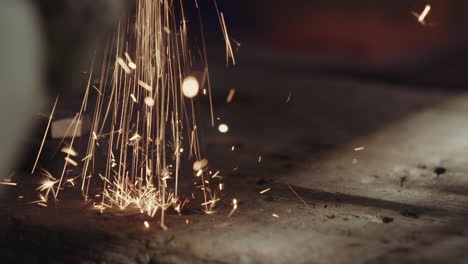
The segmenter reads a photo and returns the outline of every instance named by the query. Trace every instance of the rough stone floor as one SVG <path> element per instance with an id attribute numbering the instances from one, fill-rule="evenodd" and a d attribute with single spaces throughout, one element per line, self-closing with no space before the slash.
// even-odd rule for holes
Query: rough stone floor
<path id="1" fill-rule="evenodd" d="M 427 89 L 375 82 L 243 68 L 229 73 L 213 71 L 216 113 L 230 126 L 230 133 L 221 136 L 214 128 L 203 135 L 211 166 L 221 169 L 226 182 L 226 191 L 215 215 L 205 215 L 193 204 L 180 216 L 172 212 L 165 218 L 169 228 L 166 232 L 158 226 L 159 218 L 151 219 L 133 212 L 107 212 L 100 214 L 84 205 L 80 199 L 63 197 L 58 205 L 44 208 L 16 198 L 23 194 L 25 200 L 34 198 L 20 187 L 0 186 L 6 195 L 0 204 L 0 247 L 1 263 L 303 263 L 468 263 L 468 92 L 437 88 Z M 239 199 L 239 208 L 231 217 L 227 217 L 233 197 Z M 225 98 L 230 88 L 238 89 L 232 104 L 225 104 Z M 147 219 L 151 226 L 148 230 L 142 225 Z M 267 188 L 272 189 L 264 194 L 258 193 Z"/>

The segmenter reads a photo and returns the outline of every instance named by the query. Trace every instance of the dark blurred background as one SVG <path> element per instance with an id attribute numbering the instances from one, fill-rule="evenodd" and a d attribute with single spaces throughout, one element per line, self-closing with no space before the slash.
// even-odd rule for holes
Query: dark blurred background
<path id="1" fill-rule="evenodd" d="M 243 0 L 231 1 L 219 1 L 219 9 L 224 13 L 230 36 L 242 43 L 236 58 L 243 67 L 269 65 L 283 70 L 315 72 L 323 74 L 337 74 L 360 78 L 381 79 L 388 82 L 398 82 L 461 88 L 465 87 L 467 80 L 468 37 L 466 33 L 468 2 L 460 0 L 418 1 L 397 0 L 387 1 L 355 0 L 351 1 L 339 0 L 298 0 L 282 1 L 278 0 L 262 1 Z M 224 43 L 216 12 L 212 1 L 200 1 L 208 44 L 210 59 L 222 63 Z M 425 24 L 418 23 L 417 17 L 412 12 L 421 13 L 427 4 L 431 5 L 431 10 L 425 20 Z M 195 12 L 190 3 L 186 3 L 190 11 Z"/>

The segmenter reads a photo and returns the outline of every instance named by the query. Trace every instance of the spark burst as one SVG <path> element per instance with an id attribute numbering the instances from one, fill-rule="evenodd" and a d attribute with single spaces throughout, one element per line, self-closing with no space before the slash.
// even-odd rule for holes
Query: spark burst
<path id="1" fill-rule="evenodd" d="M 66 156 L 61 175 L 55 179 L 49 172 L 44 170 L 44 179 L 38 189 L 40 198 L 37 203 L 44 206 L 51 194 L 56 199 L 66 183 L 79 187 L 86 200 L 98 198 L 93 207 L 101 211 L 114 207 L 122 209 L 130 207 L 138 208 L 141 212 L 153 217 L 159 212 L 161 216 L 161 227 L 166 228 L 164 221 L 166 209 L 172 207 L 179 213 L 185 202 L 181 203 L 179 196 L 179 186 L 180 170 L 184 145 L 188 143 L 188 158 L 195 161 L 193 166 L 203 194 L 202 208 L 208 214 L 214 213 L 214 207 L 219 201 L 218 195 L 210 187 L 206 167 L 209 161 L 203 157 L 201 152 L 194 101 L 200 90 L 208 91 L 211 110 L 211 125 L 214 126 L 214 120 L 206 52 L 204 45 L 203 28 L 200 17 L 200 27 L 203 46 L 201 63 L 205 69 L 201 83 L 192 74 L 191 70 L 194 60 L 188 48 L 187 21 L 184 12 L 184 0 L 172 1 L 136 0 L 136 13 L 125 17 L 119 21 L 116 31 L 106 45 L 101 68 L 99 86 L 92 85 L 94 66 L 92 67 L 81 108 L 75 119 L 80 121 L 86 113 L 91 112 L 93 116 L 86 152 L 81 154 L 83 158 L 79 164 L 70 156 L 80 156 L 73 148 L 77 125 L 69 129 L 74 133 L 71 141 L 62 151 Z M 224 16 L 219 10 L 215 0 L 216 7 L 225 41 L 228 60 L 235 64 L 235 60 L 230 37 L 227 32 Z M 94 194 L 91 187 L 95 180 L 100 180 L 102 192 Z M 76 168 L 69 169 L 69 165 L 76 166 L 81 170 L 78 176 L 73 174 Z M 96 165 L 103 162 L 107 165 L 103 169 Z M 212 186 L 224 186 L 219 181 Z M 90 111 L 90 102 L 96 102 Z M 149 223 L 145 221 L 145 227 L 149 229 Z M 106 153 L 105 158 L 101 159 L 102 153 Z M 237 209 L 237 201 L 233 203 Z"/>

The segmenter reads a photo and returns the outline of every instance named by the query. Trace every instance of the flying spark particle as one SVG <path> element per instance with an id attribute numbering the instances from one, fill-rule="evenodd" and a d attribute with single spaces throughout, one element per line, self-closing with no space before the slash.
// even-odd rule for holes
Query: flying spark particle
<path id="1" fill-rule="evenodd" d="M 195 77 L 191 76 L 187 76 L 183 81 L 182 86 L 182 91 L 185 97 L 189 98 L 193 98 L 194 97 L 198 94 L 199 90 L 199 85 L 198 81 Z"/>
<path id="2" fill-rule="evenodd" d="M 127 74 L 130 74 L 131 73 L 131 69 L 129 68 L 125 62 L 121 57 L 117 57 L 116 61 Z"/>
<path id="3" fill-rule="evenodd" d="M 272 216 L 276 218 L 279 218 L 279 215 L 275 213 L 273 213 Z"/>
<path id="4" fill-rule="evenodd" d="M 265 189 L 261 191 L 260 190 L 260 194 L 263 194 L 271 190 L 271 188 L 266 188 L 268 189 Z"/>
<path id="5" fill-rule="evenodd" d="M 137 102 L 137 100 L 133 94 L 130 95 L 132 99 L 136 104 Z"/>
<path id="6" fill-rule="evenodd" d="M 225 124 L 221 124 L 218 126 L 218 130 L 222 133 L 227 133 L 229 131 L 229 127 Z"/>
<path id="7" fill-rule="evenodd" d="M 258 163 L 261 163 L 262 159 L 262 158 L 261 154 L 258 158 Z"/>
<path id="8" fill-rule="evenodd" d="M 195 162 L 194 162 L 193 166 L 193 170 L 195 171 L 199 171 L 204 169 L 208 164 L 208 160 L 206 159 L 201 159 L 203 160 L 199 160 Z"/>
<path id="9" fill-rule="evenodd" d="M 233 152 L 235 150 L 235 146 L 232 146 L 231 149 Z"/>
<path id="10" fill-rule="evenodd" d="M 76 166 L 79 164 L 77 162 L 72 159 L 68 157 L 65 157 L 65 161 L 69 163 L 74 166 Z"/>
<path id="11" fill-rule="evenodd" d="M 144 221 L 144 225 L 146 229 L 147 227 L 147 230 L 150 226 L 149 222 L 148 221 Z"/>
<path id="12" fill-rule="evenodd" d="M 150 107 L 153 107 L 155 102 L 154 101 L 151 97 L 146 97 L 144 100 L 145 104 Z"/>
<path id="13" fill-rule="evenodd" d="M 365 147 L 358 147 L 353 149 L 356 151 L 360 151 L 365 149 Z"/>
<path id="14" fill-rule="evenodd" d="M 427 4 L 421 14 L 415 13 L 417 12 L 412 12 L 413 15 L 417 18 L 419 23 L 423 25 L 427 24 L 425 20 L 431 10 L 431 6 L 428 4 Z"/>
<path id="15" fill-rule="evenodd" d="M 232 205 L 233 203 L 233 207 L 232 209 L 228 215 L 228 217 L 231 217 L 233 213 L 237 210 L 238 206 L 238 202 L 237 199 L 233 199 Z"/>
<path id="16" fill-rule="evenodd" d="M 146 90 L 150 92 L 154 91 L 153 90 L 153 88 L 148 84 L 140 80 L 138 81 L 138 85 L 139 85 Z"/>
<path id="17" fill-rule="evenodd" d="M 61 149 L 61 153 L 62 152 L 71 156 L 76 156 L 79 154 L 70 146 L 68 147 L 64 147 Z"/>
<path id="18" fill-rule="evenodd" d="M 291 101 L 292 97 L 292 93 L 290 92 L 287 98 L 285 103 L 287 104 Z"/>
<path id="19" fill-rule="evenodd" d="M 226 101 L 227 103 L 231 103 L 232 100 L 236 92 L 236 90 L 234 89 L 230 89 L 228 96 L 227 95 Z"/>
<path id="20" fill-rule="evenodd" d="M 128 65 L 131 69 L 135 70 L 137 67 L 135 63 L 133 62 L 131 58 L 127 52 L 125 52 L 126 59 L 128 60 Z"/>
<path id="21" fill-rule="evenodd" d="M 219 171 L 215 172 L 215 174 L 211 177 L 214 178 L 218 177 L 218 176 L 220 172 L 221 171 Z"/>
<path id="22" fill-rule="evenodd" d="M 0 185 L 4 185 L 15 186 L 17 185 L 17 183 L 11 182 L 0 182 Z"/>

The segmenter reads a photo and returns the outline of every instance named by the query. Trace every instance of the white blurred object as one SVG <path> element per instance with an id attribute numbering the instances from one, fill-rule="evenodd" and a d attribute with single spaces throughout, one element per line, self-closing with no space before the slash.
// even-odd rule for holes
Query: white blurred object
<path id="1" fill-rule="evenodd" d="M 68 118 L 57 120 L 52 122 L 51 129 L 51 137 L 54 139 L 58 139 L 76 137 L 80 137 L 89 133 L 90 129 L 90 123 L 88 118 L 85 117 L 80 120 L 77 120 L 73 118 Z"/>

